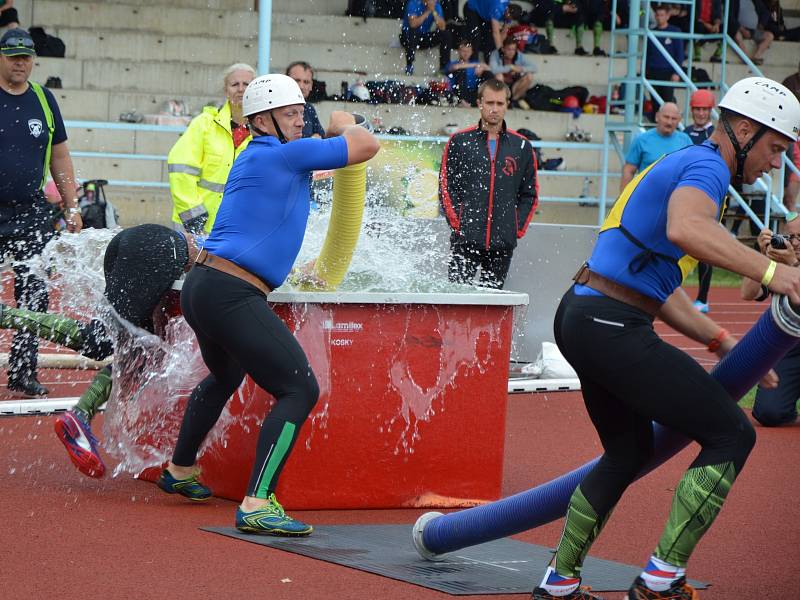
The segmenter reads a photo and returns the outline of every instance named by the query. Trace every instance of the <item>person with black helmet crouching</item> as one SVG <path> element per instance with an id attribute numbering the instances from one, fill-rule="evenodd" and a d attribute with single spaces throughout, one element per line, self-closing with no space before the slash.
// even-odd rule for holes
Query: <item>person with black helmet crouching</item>
<path id="1" fill-rule="evenodd" d="M 800 302 L 800 270 L 774 261 L 734 239 L 718 224 L 729 184 L 750 184 L 767 171 L 780 167 L 783 152 L 800 136 L 800 103 L 783 85 L 765 78 L 753 77 L 734 83 L 720 103 L 720 124 L 708 140 L 665 155 L 643 171 L 625 187 L 601 229 L 591 256 L 574 277 L 575 285 L 565 293 L 555 316 L 554 333 L 559 349 L 578 374 L 587 410 L 605 451 L 572 494 L 557 552 L 531 597 L 538 600 L 558 598 L 587 600 L 598 597 L 580 588 L 583 561 L 622 495 L 654 453 L 653 421 L 695 440 L 701 449 L 676 486 L 669 516 L 654 552 L 628 591 L 627 600 L 697 600 L 698 594 L 686 581 L 686 566 L 696 546 L 713 523 L 755 443 L 755 429 L 732 397 L 695 359 L 657 336 L 652 325 L 655 316 L 722 357 L 736 344 L 733 336 L 695 308 L 680 286 L 698 260 L 739 273 L 762 284 L 771 291 L 786 295 L 793 304 Z M 774 387 L 777 379 L 771 372 L 763 382 Z"/>
<path id="2" fill-rule="evenodd" d="M 191 393 L 172 459 L 156 484 L 168 493 L 178 493 L 194 501 L 207 499 L 212 492 L 199 481 L 195 461 L 200 446 L 246 374 L 277 400 L 263 422 L 247 493 L 236 513 L 235 524 L 240 531 L 285 536 L 308 536 L 314 528 L 286 515 L 274 494 L 282 470 L 302 426 L 318 399 L 319 387 L 303 350 L 285 324 L 271 311 L 266 295 L 284 282 L 301 247 L 309 214 L 311 173 L 369 161 L 380 149 L 377 139 L 363 127 L 356 126 L 353 115 L 342 112 L 332 113 L 326 139 L 302 138 L 305 99 L 296 81 L 284 74 L 272 74 L 253 79 L 243 95 L 243 111 L 254 139 L 233 164 L 210 236 L 182 287 L 181 304 L 183 315 L 196 334 L 201 353 L 210 373 Z"/>

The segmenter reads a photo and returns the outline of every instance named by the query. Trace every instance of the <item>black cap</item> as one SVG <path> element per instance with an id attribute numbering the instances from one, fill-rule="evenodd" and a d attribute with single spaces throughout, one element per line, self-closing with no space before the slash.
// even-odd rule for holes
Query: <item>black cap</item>
<path id="1" fill-rule="evenodd" d="M 35 56 L 36 54 L 33 40 L 27 30 L 20 28 L 7 30 L 0 39 L 0 53 L 6 56 L 13 56 L 24 55 Z"/>

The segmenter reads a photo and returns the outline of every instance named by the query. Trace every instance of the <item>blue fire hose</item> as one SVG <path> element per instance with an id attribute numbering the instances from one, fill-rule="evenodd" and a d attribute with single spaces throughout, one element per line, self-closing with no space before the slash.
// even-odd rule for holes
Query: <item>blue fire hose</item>
<path id="1" fill-rule="evenodd" d="M 572 494 L 577 486 L 598 461 L 599 457 L 557 478 L 526 491 L 495 502 L 446 515 L 436 512 L 424 513 L 413 527 L 412 535 L 414 546 L 422 557 L 431 560 L 442 560 L 445 553 L 509 536 L 549 523 L 565 514 Z M 732 398 L 740 399 L 791 349 L 797 344 L 800 337 L 800 315 L 784 296 L 773 296 L 771 308 L 764 312 L 757 322 L 726 356 L 711 370 L 711 375 L 720 382 Z M 685 447 L 691 440 L 678 433 L 655 423 L 654 457 L 636 477 L 642 477 L 665 462 Z"/>

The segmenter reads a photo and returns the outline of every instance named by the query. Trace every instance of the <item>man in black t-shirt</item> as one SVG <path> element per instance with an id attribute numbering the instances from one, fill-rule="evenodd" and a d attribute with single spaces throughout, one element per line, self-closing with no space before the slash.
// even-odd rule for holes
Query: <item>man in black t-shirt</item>
<path id="1" fill-rule="evenodd" d="M 0 137 L 0 226 L 0 257 L 10 255 L 14 261 L 14 295 L 18 306 L 38 311 L 47 311 L 48 298 L 45 284 L 20 263 L 40 254 L 54 232 L 50 219 L 51 212 L 43 191 L 48 169 L 66 206 L 68 231 L 80 232 L 82 223 L 75 193 L 74 172 L 66 142 L 67 135 L 57 102 L 49 90 L 29 80 L 35 54 L 33 40 L 27 31 L 18 28 L 6 31 L 0 39 L 0 129 L 4 133 Z M 38 345 L 37 338 L 28 333 L 19 333 L 14 337 L 9 358 L 8 389 L 29 397 L 46 395 L 49 391 L 38 382 L 36 375 Z"/>

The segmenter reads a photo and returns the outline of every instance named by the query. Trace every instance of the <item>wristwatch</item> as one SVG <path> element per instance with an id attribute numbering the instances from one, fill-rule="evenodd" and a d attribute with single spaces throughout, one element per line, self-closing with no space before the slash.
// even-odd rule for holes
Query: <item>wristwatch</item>
<path id="1" fill-rule="evenodd" d="M 80 215 L 81 213 L 81 209 L 77 207 L 71 207 L 66 210 L 68 215 Z"/>

